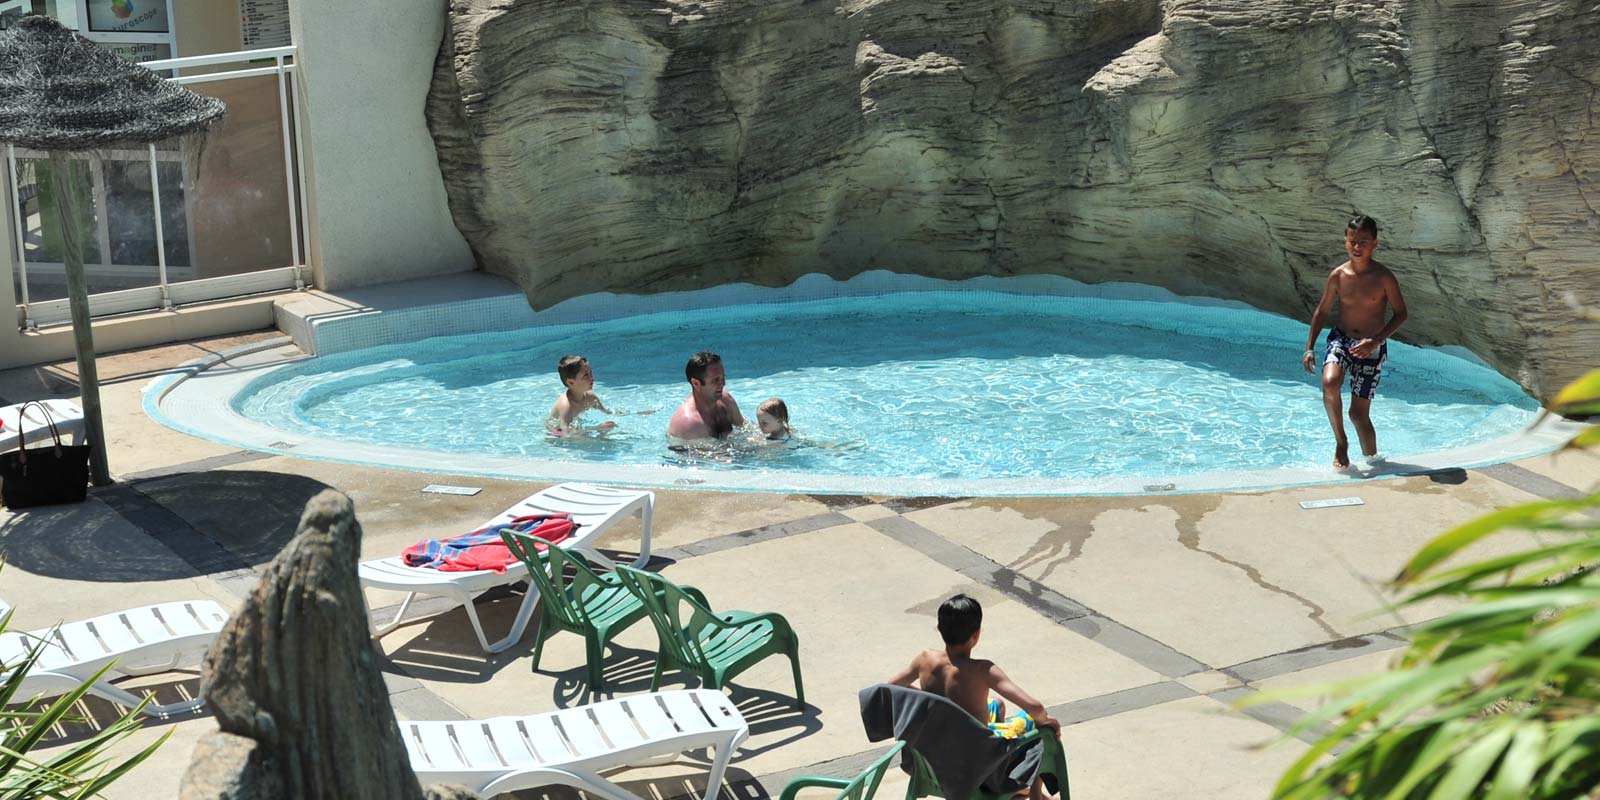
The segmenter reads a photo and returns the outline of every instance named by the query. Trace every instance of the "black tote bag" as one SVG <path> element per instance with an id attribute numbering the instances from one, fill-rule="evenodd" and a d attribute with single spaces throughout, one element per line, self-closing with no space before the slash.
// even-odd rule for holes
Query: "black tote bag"
<path id="1" fill-rule="evenodd" d="M 41 403 L 26 403 L 19 410 L 19 423 L 30 405 L 39 408 L 45 417 L 53 444 L 28 449 L 23 430 L 19 425 L 19 450 L 0 454 L 0 504 L 12 509 L 64 503 L 80 502 L 85 498 L 88 480 L 89 445 L 65 445 L 47 406 Z"/>

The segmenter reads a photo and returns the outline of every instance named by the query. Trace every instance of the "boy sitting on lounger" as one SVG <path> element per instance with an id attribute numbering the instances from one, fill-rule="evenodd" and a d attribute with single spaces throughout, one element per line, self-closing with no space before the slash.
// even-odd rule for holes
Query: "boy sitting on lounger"
<path id="1" fill-rule="evenodd" d="M 554 436 L 568 436 L 581 433 L 604 433 L 616 428 L 616 422 L 608 420 L 596 426 L 582 426 L 577 420 L 585 411 L 593 409 L 606 414 L 619 415 L 629 413 L 607 409 L 593 391 L 594 377 L 592 369 L 587 359 L 580 355 L 566 355 L 558 363 L 558 373 L 567 390 L 556 401 L 550 412 L 546 425 L 548 431 Z M 640 415 L 654 412 L 641 410 Z"/>
<path id="2" fill-rule="evenodd" d="M 919 653 L 908 666 L 889 679 L 891 684 L 916 688 L 948 698 L 983 723 L 990 724 L 1006 719 L 1004 703 L 993 709 L 989 697 L 991 690 L 1029 714 L 1035 726 L 1059 732 L 1059 722 L 1052 717 L 1041 703 L 1012 681 L 999 666 L 988 660 L 973 658 L 971 654 L 981 637 L 982 609 L 978 601 L 964 594 L 958 594 L 943 603 L 938 610 L 937 627 L 946 647 L 942 650 L 930 649 Z M 1042 780 L 1035 781 L 1028 794 L 1031 800 L 1047 798 Z"/>

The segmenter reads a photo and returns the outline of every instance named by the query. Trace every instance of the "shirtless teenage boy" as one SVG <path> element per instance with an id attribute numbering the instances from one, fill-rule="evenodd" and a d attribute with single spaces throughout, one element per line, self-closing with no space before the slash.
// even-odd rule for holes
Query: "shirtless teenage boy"
<path id="1" fill-rule="evenodd" d="M 689 440 L 726 437 L 733 429 L 745 423 L 735 399 L 725 391 L 726 378 L 720 357 L 714 353 L 702 351 L 691 357 L 685 366 L 685 375 L 691 387 L 690 395 L 674 413 L 667 430 L 668 436 L 681 440 Z"/>
<path id="2" fill-rule="evenodd" d="M 1059 732 L 1060 722 L 1050 716 L 1043 704 L 1014 683 L 999 666 L 988 660 L 973 658 L 971 654 L 981 635 L 982 609 L 978 601 L 964 594 L 958 594 L 943 603 L 937 611 L 937 628 L 946 646 L 943 650 L 931 649 L 919 653 L 908 666 L 889 679 L 892 684 L 919 689 L 948 698 L 986 725 L 990 720 L 989 695 L 992 691 L 1027 712 L 1036 726 Z M 1028 797 L 1038 800 L 1046 796 L 1042 780 L 1035 780 Z M 996 717 L 1006 717 L 1003 703 Z"/>
<path id="3" fill-rule="evenodd" d="M 1322 370 L 1323 400 L 1336 443 L 1333 467 L 1341 469 L 1349 468 L 1348 441 L 1343 425 L 1341 387 L 1347 374 L 1352 388 L 1349 415 L 1359 438 L 1363 455 L 1372 461 L 1378 458 L 1376 434 L 1369 415 L 1370 403 L 1387 356 L 1387 339 L 1407 320 L 1408 312 L 1397 279 L 1389 269 L 1373 259 L 1378 240 L 1378 225 L 1372 218 L 1362 215 L 1348 221 L 1344 244 L 1350 260 L 1333 270 L 1312 320 L 1302 364 L 1308 374 L 1313 374 L 1314 344 L 1324 325 L 1330 321 L 1335 299 L 1340 303 L 1339 321 L 1329 332 Z"/>

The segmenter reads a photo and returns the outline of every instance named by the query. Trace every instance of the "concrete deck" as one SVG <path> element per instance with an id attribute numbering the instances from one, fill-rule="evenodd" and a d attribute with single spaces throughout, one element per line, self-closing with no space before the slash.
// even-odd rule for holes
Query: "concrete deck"
<path id="1" fill-rule="evenodd" d="M 1305 744 L 1292 740 L 1264 750 L 1310 701 L 1233 711 L 1232 702 L 1259 691 L 1381 669 L 1403 643 L 1394 631 L 1442 610 L 1441 606 L 1385 612 L 1382 584 L 1418 546 L 1445 528 L 1504 505 L 1589 491 L 1600 476 L 1600 456 L 1577 452 L 1509 464 L 1370 483 L 1247 493 L 1155 497 L 1020 499 L 902 498 L 658 491 L 654 566 L 670 578 L 702 587 L 717 607 L 780 611 L 799 633 L 809 706 L 795 712 L 787 663 L 773 658 L 739 677 L 730 693 L 753 724 L 753 736 L 732 764 L 724 797 L 773 797 L 797 774 L 852 775 L 883 749 L 863 738 L 854 692 L 885 678 L 921 648 L 937 645 L 933 613 L 943 599 L 961 590 L 981 599 L 987 613 L 979 654 L 996 660 L 1061 718 L 1076 798 L 1261 797 Z M 369 557 L 391 555 L 420 538 L 464 531 L 542 485 L 358 467 L 229 449 L 158 426 L 141 409 L 141 390 L 165 370 L 209 353 L 277 335 L 271 331 L 103 357 L 99 364 L 114 486 L 94 491 L 83 505 L 0 514 L 0 594 L 17 605 L 15 625 L 31 629 L 145 603 L 193 596 L 237 604 L 292 532 L 304 501 L 325 487 L 340 489 L 356 501 Z M 464 613 L 455 608 L 381 639 L 392 702 L 401 717 L 446 719 L 544 710 L 587 702 L 581 641 L 561 635 L 547 643 L 541 673 L 530 672 L 529 642 L 488 659 L 478 651 Z M 174 721 L 151 722 L 118 749 L 127 753 L 171 731 L 165 747 L 105 793 L 110 798 L 174 797 L 194 742 L 215 724 L 200 713 Z M 624 633 L 607 658 L 608 695 L 641 691 L 648 685 L 654 637 L 642 624 Z M 703 787 L 705 764 L 691 760 L 611 775 L 643 797 L 670 798 Z M 72 363 L 0 372 L 0 401 L 76 395 Z M 490 634 L 506 629 L 521 597 L 507 590 L 478 604 Z M 163 701 L 196 691 L 196 677 L 179 674 L 142 679 Z M 1359 494 L 1364 506 L 1305 511 L 1299 500 Z M 430 482 L 482 486 L 475 498 L 421 494 Z M 637 547 L 637 528 L 623 525 L 602 544 L 620 551 Z M 101 723 L 116 715 L 111 705 L 91 700 L 82 710 Z M 1525 543 L 1509 536 L 1483 544 L 1476 553 L 1506 551 Z M 87 729 L 75 724 L 50 744 L 63 747 Z M 904 779 L 893 773 L 879 796 L 897 797 Z M 374 593 L 375 614 L 398 600 Z"/>

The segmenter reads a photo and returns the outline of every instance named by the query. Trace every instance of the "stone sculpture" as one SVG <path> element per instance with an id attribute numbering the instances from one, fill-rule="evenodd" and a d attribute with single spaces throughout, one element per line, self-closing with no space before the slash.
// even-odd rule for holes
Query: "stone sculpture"
<path id="1" fill-rule="evenodd" d="M 282 798 L 361 800 L 461 800 L 476 796 L 458 788 L 420 787 L 410 764 L 379 667 L 356 574 L 361 534 L 350 499 L 327 489 L 308 502 L 295 537 L 264 571 L 261 581 L 210 648 L 203 666 L 202 692 L 221 730 L 207 735 L 196 746 L 180 792 L 180 800 L 263 800 Z"/>
<path id="2" fill-rule="evenodd" d="M 537 308 L 590 291 L 649 292 L 744 282 L 782 286 L 811 271 L 843 278 L 873 268 L 950 278 L 1046 271 L 1089 282 L 1132 281 L 1245 302 L 1307 320 L 1329 270 L 1342 260 L 1342 222 L 1357 210 L 1385 223 L 1379 257 L 1398 272 L 1413 310 L 1404 340 L 1465 345 L 1543 399 L 1580 373 L 1600 348 L 1600 328 L 1580 322 L 1565 299 L 1600 305 L 1600 135 L 1591 140 L 1600 85 L 1600 20 L 1591 0 L 965 0 L 663 0 L 659 3 L 453 0 L 426 111 L 454 217 L 485 270 L 517 280 Z"/>

